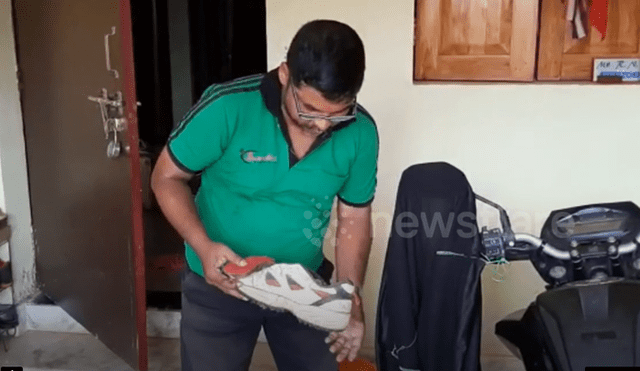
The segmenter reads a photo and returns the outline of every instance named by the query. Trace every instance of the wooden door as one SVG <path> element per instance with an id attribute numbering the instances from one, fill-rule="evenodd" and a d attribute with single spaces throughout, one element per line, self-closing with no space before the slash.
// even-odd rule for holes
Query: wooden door
<path id="1" fill-rule="evenodd" d="M 416 0 L 414 81 L 437 80 L 518 81 L 532 81 L 534 76 L 538 6 L 537 1 L 503 0 Z"/>
<path id="2" fill-rule="evenodd" d="M 119 356 L 136 369 L 147 370 L 146 310 L 144 278 L 144 258 L 139 155 L 129 0 L 14 0 L 18 65 L 21 78 L 21 96 L 25 134 L 34 237 L 36 245 L 36 272 L 42 291 L 46 294 Z M 117 101 L 120 92 L 124 111 L 109 105 L 108 118 L 125 118 L 128 122 L 119 121 L 120 156 L 107 157 L 107 144 L 114 139 L 114 131 L 105 132 L 102 112 L 96 98 L 100 98 L 104 88 L 110 100 Z"/>

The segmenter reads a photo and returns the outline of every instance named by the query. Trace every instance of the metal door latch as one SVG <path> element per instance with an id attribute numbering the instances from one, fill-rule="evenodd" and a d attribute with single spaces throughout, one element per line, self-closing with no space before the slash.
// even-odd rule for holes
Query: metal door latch
<path id="1" fill-rule="evenodd" d="M 98 97 L 89 96 L 88 99 L 91 101 L 99 104 L 105 137 L 109 142 L 107 148 L 107 158 L 115 158 L 119 156 L 121 151 L 121 145 L 118 137 L 118 133 L 127 130 L 127 121 L 124 115 L 124 103 L 121 91 L 119 91 L 112 95 L 108 95 L 107 91 L 104 87 L 102 90 L 102 96 Z M 109 140 L 110 133 L 113 133 L 113 139 Z"/>

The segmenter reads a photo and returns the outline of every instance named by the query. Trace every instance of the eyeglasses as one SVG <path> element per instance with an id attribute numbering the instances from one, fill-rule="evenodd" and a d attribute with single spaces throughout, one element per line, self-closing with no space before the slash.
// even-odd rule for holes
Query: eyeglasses
<path id="1" fill-rule="evenodd" d="M 312 121 L 321 120 L 326 120 L 330 122 L 334 126 L 347 121 L 354 119 L 356 116 L 357 108 L 357 104 L 355 98 L 349 110 L 349 114 L 341 116 L 335 116 L 315 115 L 302 112 L 296 90 L 295 86 L 291 82 L 292 91 L 294 99 L 298 117 L 304 120 Z"/>

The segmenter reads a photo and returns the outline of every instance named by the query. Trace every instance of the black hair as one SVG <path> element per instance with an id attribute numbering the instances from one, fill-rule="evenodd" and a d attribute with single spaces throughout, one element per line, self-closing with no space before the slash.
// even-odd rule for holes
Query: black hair
<path id="1" fill-rule="evenodd" d="M 319 91 L 329 101 L 337 102 L 349 100 L 355 98 L 363 83 L 365 66 L 364 46 L 358 34 L 348 25 L 333 20 L 314 20 L 302 26 L 293 39 L 287 53 L 287 64 L 289 68 L 290 78 L 296 87 L 303 83 Z"/>

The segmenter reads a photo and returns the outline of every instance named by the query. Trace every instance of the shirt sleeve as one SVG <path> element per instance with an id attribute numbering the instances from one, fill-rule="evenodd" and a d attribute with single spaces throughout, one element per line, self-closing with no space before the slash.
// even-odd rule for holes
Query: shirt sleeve
<path id="1" fill-rule="evenodd" d="M 379 147 L 379 140 L 377 130 L 373 121 L 365 123 L 359 133 L 359 140 L 355 159 L 351 166 L 347 179 L 338 194 L 339 199 L 346 204 L 350 206 L 361 207 L 368 206 L 373 200 L 377 183 L 377 166 Z"/>
<path id="2" fill-rule="evenodd" d="M 198 173 L 214 163 L 221 157 L 230 139 L 232 129 L 229 121 L 224 97 L 215 99 L 207 98 L 205 93 L 200 102 L 194 106 L 171 134 L 168 141 L 168 150 L 171 157 L 178 167 L 189 173 Z"/>

